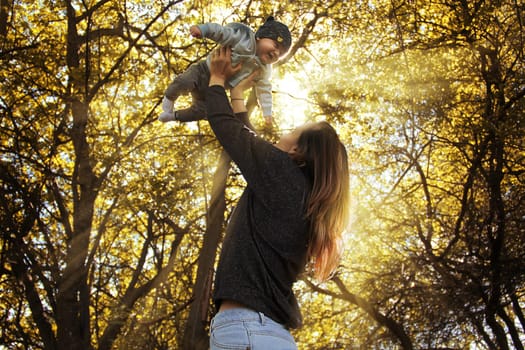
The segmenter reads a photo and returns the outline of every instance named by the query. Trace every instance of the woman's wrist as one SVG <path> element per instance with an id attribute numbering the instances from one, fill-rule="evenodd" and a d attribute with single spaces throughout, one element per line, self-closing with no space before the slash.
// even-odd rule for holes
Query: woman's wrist
<path id="1" fill-rule="evenodd" d="M 245 112 L 247 111 L 244 101 L 244 98 L 240 95 L 235 94 L 231 94 L 230 97 L 232 108 L 234 112 L 234 113 Z"/>
<path id="2" fill-rule="evenodd" d="M 230 98 L 232 101 L 235 100 L 244 100 L 244 96 L 243 89 L 241 89 L 237 86 L 235 87 L 233 87 L 230 91 Z"/>
<path id="3" fill-rule="evenodd" d="M 218 85 L 224 87 L 225 83 L 225 78 L 223 77 L 216 76 L 212 75 L 211 77 L 210 75 L 209 86 L 211 86 Z"/>

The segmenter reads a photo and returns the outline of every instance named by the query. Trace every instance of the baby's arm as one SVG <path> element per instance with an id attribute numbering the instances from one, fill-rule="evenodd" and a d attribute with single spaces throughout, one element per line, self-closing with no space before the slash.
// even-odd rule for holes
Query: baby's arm
<path id="1" fill-rule="evenodd" d="M 237 45 L 244 40 L 250 40 L 241 30 L 236 30 L 232 27 L 228 25 L 224 26 L 214 23 L 206 23 L 193 26 L 190 28 L 190 32 L 193 37 L 200 38 L 208 38 L 223 46 L 229 46 L 233 47 Z"/>
<path id="2" fill-rule="evenodd" d="M 261 79 L 256 83 L 255 88 L 256 93 L 258 101 L 263 113 L 263 116 L 267 125 L 271 125 L 273 121 L 272 104 L 273 106 L 272 89 L 272 85 L 268 79 Z"/>

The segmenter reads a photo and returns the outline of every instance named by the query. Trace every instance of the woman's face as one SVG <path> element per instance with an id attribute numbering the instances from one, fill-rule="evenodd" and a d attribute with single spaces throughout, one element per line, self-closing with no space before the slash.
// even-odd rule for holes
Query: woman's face
<path id="1" fill-rule="evenodd" d="M 283 134 L 275 145 L 279 149 L 287 153 L 292 152 L 296 149 L 299 138 L 302 132 L 307 129 L 313 126 L 313 123 L 307 123 L 295 129 L 289 133 Z"/>

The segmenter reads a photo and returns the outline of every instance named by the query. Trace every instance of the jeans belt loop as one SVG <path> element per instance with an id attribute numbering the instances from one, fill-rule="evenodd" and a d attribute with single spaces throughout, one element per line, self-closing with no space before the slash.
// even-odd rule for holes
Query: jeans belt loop
<path id="1" fill-rule="evenodd" d="M 265 323 L 265 317 L 264 313 L 260 312 L 258 312 L 260 319 L 261 324 L 264 325 Z"/>

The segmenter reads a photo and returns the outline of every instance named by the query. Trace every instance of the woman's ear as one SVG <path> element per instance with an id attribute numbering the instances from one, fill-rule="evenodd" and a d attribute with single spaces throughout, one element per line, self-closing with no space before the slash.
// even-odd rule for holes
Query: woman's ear
<path id="1" fill-rule="evenodd" d="M 289 155 L 295 158 L 299 156 L 299 154 L 297 152 L 297 146 L 295 145 L 293 146 L 292 146 L 290 150 L 288 152 Z"/>
<path id="2" fill-rule="evenodd" d="M 296 162 L 299 167 L 304 166 L 306 163 L 303 157 L 300 153 L 297 152 L 297 146 L 294 146 L 289 152 L 288 150 L 288 155 Z"/>

